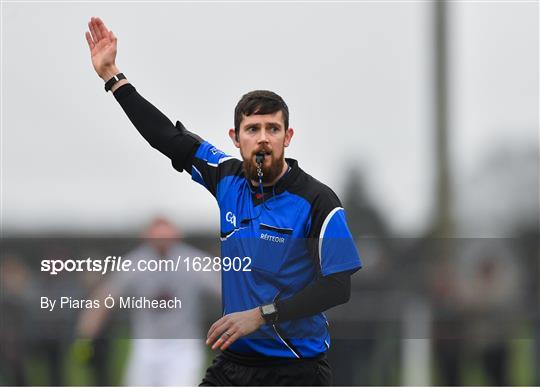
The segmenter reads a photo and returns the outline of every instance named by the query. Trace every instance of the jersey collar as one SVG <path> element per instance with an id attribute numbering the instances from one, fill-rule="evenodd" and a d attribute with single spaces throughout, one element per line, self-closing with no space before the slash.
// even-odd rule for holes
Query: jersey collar
<path id="1" fill-rule="evenodd" d="M 300 169 L 296 160 L 289 158 L 285 158 L 289 168 L 287 172 L 272 186 L 265 186 L 263 190 L 264 190 L 265 199 L 267 200 L 271 198 L 275 195 L 278 195 L 286 191 L 289 186 L 297 179 Z M 252 193 L 252 197 L 256 205 L 263 201 L 258 187 L 252 185 L 250 181 L 246 178 Z"/>

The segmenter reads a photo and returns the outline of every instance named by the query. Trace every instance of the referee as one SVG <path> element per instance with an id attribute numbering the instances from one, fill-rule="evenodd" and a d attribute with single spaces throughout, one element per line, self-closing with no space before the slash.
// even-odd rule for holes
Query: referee
<path id="1" fill-rule="evenodd" d="M 230 139 L 240 151 L 242 161 L 227 155 L 188 130 L 178 121 L 175 125 L 137 92 L 115 65 L 117 39 L 99 18 L 91 18 L 86 35 L 94 68 L 105 83 L 105 91 L 111 91 L 135 127 L 150 145 L 169 157 L 175 170 L 188 172 L 193 180 L 204 186 L 216 199 L 220 208 L 222 257 L 238 258 L 233 270 L 222 271 L 223 315 L 209 329 L 206 343 L 213 349 L 221 349 L 204 376 L 200 386 L 312 385 L 331 385 L 331 371 L 325 356 L 330 344 L 327 320 L 323 311 L 348 301 L 350 296 L 350 276 L 361 267 L 360 259 L 346 222 L 344 211 L 339 200 L 332 190 L 303 171 L 296 160 L 285 158 L 284 149 L 289 146 L 294 132 L 289 126 L 289 110 L 283 99 L 273 92 L 259 90 L 245 94 L 235 107 L 234 128 L 229 130 Z"/>

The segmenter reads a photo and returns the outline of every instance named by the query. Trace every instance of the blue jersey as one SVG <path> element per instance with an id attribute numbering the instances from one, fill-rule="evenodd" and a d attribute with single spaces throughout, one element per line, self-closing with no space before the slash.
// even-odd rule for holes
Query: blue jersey
<path id="1" fill-rule="evenodd" d="M 319 277 L 345 271 L 353 272 L 361 268 L 361 261 L 347 225 L 344 211 L 339 200 L 332 190 L 303 171 L 294 159 L 286 159 L 289 168 L 287 173 L 263 195 L 245 178 L 241 161 L 223 153 L 207 142 L 202 142 L 196 150 L 191 167 L 191 178 L 207 188 L 217 200 L 220 209 L 221 249 L 222 259 L 226 257 L 243 259 L 240 266 L 227 271 L 222 270 L 223 315 L 246 310 L 293 296 Z M 328 324 L 324 313 L 304 318 L 263 326 L 257 331 L 234 342 L 229 348 L 233 351 L 241 354 L 290 358 L 314 357 L 326 351 L 330 345 Z"/>

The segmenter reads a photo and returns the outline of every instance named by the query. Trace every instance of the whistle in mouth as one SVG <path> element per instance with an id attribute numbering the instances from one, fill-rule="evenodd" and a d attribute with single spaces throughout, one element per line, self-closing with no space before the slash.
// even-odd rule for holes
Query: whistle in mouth
<path id="1" fill-rule="evenodd" d="M 260 152 L 256 154 L 256 164 L 262 164 L 263 160 L 264 162 L 265 154 L 262 152 Z"/>

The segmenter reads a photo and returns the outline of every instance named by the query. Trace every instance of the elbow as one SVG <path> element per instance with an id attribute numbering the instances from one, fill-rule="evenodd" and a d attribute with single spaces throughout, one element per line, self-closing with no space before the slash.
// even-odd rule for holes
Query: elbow
<path id="1" fill-rule="evenodd" d="M 350 300 L 350 291 L 344 290 L 340 290 L 340 292 L 339 293 L 335 293 L 332 298 L 327 301 L 328 302 L 324 310 L 330 309 L 346 303 Z"/>
<path id="2" fill-rule="evenodd" d="M 340 294 L 340 299 L 339 304 L 343 304 L 347 303 L 350 299 L 351 293 L 350 288 L 345 288 Z"/>
<path id="3" fill-rule="evenodd" d="M 343 276 L 343 274 L 339 274 L 339 275 L 328 278 L 332 283 L 332 298 L 333 302 L 332 305 L 335 306 L 347 303 L 350 299 L 351 295 L 351 285 L 350 276 Z"/>
<path id="4" fill-rule="evenodd" d="M 350 289 L 351 288 L 345 287 L 340 287 L 340 289 L 335 291 L 339 291 L 334 293 L 333 302 L 331 303 L 331 307 L 333 307 L 347 303 L 350 299 L 351 294 Z"/>
<path id="5" fill-rule="evenodd" d="M 340 284 L 340 294 L 339 292 L 340 298 L 340 303 L 338 304 L 343 304 L 348 302 L 350 300 L 351 294 L 351 286 L 350 277 Z"/>

